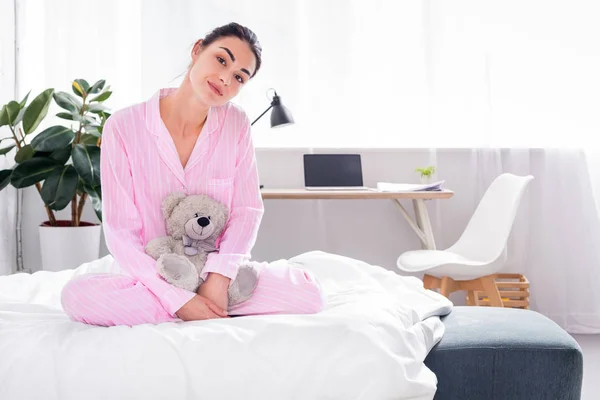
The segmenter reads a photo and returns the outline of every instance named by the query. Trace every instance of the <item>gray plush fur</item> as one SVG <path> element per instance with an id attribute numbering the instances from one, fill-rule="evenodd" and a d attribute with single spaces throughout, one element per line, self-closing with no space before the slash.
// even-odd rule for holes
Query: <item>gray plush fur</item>
<path id="1" fill-rule="evenodd" d="M 222 232 L 229 218 L 229 213 L 227 207 L 206 195 L 186 195 L 182 193 L 176 192 L 168 195 L 162 202 L 162 211 L 165 219 L 168 236 L 153 239 L 145 246 L 146 253 L 156 260 L 159 274 L 168 282 L 178 287 L 195 292 L 203 282 L 200 276 L 207 259 L 209 253 L 217 250 L 215 246 L 216 240 Z M 231 283 L 229 289 L 229 305 L 232 306 L 250 298 L 256 286 L 258 279 L 258 273 L 251 263 L 241 265 L 237 276 Z"/>

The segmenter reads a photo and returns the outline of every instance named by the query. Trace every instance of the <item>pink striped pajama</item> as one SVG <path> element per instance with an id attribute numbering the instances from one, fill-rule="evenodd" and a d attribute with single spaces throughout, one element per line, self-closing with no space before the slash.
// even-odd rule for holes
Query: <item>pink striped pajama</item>
<path id="1" fill-rule="evenodd" d="M 235 279 L 239 263 L 250 258 L 250 252 L 255 243 L 264 209 L 259 189 L 258 175 L 248 116 L 233 103 L 210 108 L 207 120 L 184 169 L 173 141 L 160 116 L 158 99 L 174 89 L 160 89 L 150 100 L 115 112 L 107 121 L 103 130 L 101 168 L 103 207 L 103 227 L 106 243 L 114 259 L 128 275 L 84 275 L 74 279 L 62 291 L 62 306 L 72 320 L 103 326 L 154 323 L 177 320 L 175 313 L 194 296 L 193 292 L 174 287 L 158 276 L 154 260 L 143 251 L 148 240 L 167 234 L 161 210 L 162 199 L 171 192 L 178 191 L 188 194 L 204 193 L 229 206 L 230 217 L 223 233 L 217 241 L 218 252 L 210 254 L 203 271 L 204 279 L 210 271 Z M 323 298 L 319 282 L 310 274 L 293 267 L 262 263 L 258 286 L 252 298 L 230 309 L 230 315 L 289 313 L 315 313 L 323 308 Z"/>

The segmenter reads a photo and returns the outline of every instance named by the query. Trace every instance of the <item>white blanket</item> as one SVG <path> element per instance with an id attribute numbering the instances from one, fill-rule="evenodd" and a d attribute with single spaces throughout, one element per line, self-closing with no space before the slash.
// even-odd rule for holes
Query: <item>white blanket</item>
<path id="1" fill-rule="evenodd" d="M 61 310 L 60 289 L 75 275 L 90 272 L 120 272 L 110 255 L 72 270 L 0 276 L 0 399 L 13 400 L 178 399 L 257 399 L 261 400 L 306 399 L 433 399 L 437 383 L 436 376 L 422 363 L 428 352 L 442 337 L 445 328 L 437 316 L 449 313 L 452 307 L 450 301 L 435 292 L 424 290 L 420 280 L 401 276 L 377 266 L 341 256 L 317 251 L 299 255 L 289 261 L 314 272 L 322 282 L 328 301 L 327 309 L 316 315 L 255 316 L 216 320 L 105 328 L 71 322 Z"/>

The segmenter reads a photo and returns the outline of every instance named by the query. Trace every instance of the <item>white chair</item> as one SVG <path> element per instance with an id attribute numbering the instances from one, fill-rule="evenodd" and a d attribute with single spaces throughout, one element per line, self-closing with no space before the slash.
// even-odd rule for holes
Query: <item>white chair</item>
<path id="1" fill-rule="evenodd" d="M 533 176 L 521 176 L 505 173 L 496 178 L 486 191 L 461 236 L 456 243 L 446 250 L 420 250 L 404 252 L 397 260 L 397 266 L 400 270 L 410 273 L 425 272 L 423 280 L 425 289 L 440 289 L 440 293 L 447 297 L 454 291 L 466 290 L 469 305 L 479 305 L 474 293 L 479 290 L 488 296 L 490 305 L 502 307 L 503 303 L 496 285 L 494 276 L 502 267 L 506 259 L 506 244 L 524 192 Z"/>

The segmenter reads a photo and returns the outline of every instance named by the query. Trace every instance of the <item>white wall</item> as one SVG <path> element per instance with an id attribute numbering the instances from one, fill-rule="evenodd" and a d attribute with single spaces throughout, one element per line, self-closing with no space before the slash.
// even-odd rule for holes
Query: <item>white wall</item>
<path id="1" fill-rule="evenodd" d="M 364 260 L 390 269 L 394 267 L 395 260 L 402 251 L 418 248 L 420 243 L 391 200 L 265 200 L 265 213 L 253 255 L 255 259 L 268 261 L 280 258 L 287 258 L 302 252 L 317 249 L 339 253 Z M 363 172 L 366 185 L 373 186 L 379 181 L 418 181 L 418 176 L 414 171 L 416 167 L 429 165 L 430 152 L 426 150 L 356 150 L 363 154 Z M 303 187 L 302 155 L 311 149 L 257 150 L 261 181 L 266 187 Z M 47 217 L 36 189 L 28 188 L 24 195 L 23 229 L 24 233 L 24 265 L 33 271 L 40 270 L 41 262 L 39 245 L 38 226 Z M 451 210 L 455 224 L 444 226 L 445 237 L 457 238 L 472 211 L 470 207 L 460 210 L 458 206 L 467 198 L 472 198 L 472 193 L 459 189 L 454 198 L 429 204 L 430 214 L 434 223 L 440 211 Z M 438 153 L 438 165 L 441 170 L 461 168 L 461 161 L 468 164 L 472 151 L 449 151 L 441 160 Z M 97 220 L 89 203 L 84 210 L 83 220 Z M 70 207 L 56 214 L 58 218 L 70 218 Z M 101 246 L 101 255 L 108 254 L 103 240 Z M 442 247 L 450 244 L 440 239 L 437 246 Z M 447 182 L 453 189 L 461 182 Z M 407 201 L 406 207 L 412 214 L 412 205 Z M 347 150 L 331 150 L 337 152 L 355 152 Z"/>
<path id="2" fill-rule="evenodd" d="M 508 258 L 503 272 L 522 273 L 530 280 L 530 308 L 541 312 L 572 333 L 600 333 L 600 296 L 596 289 L 600 283 L 600 250 L 597 246 L 600 236 L 600 222 L 591 190 L 586 158 L 581 150 L 551 149 L 502 149 L 388 150 L 362 149 L 365 184 L 372 187 L 379 181 L 414 182 L 418 180 L 414 168 L 431 164 L 439 169 L 434 179 L 446 179 L 446 186 L 456 192 L 452 199 L 431 201 L 427 204 L 438 249 L 447 248 L 458 239 L 489 184 L 502 172 L 534 176 L 519 208 L 508 245 Z M 267 261 L 291 257 L 310 250 L 320 250 L 352 257 L 394 271 L 396 258 L 404 251 L 421 248 L 419 241 L 391 200 L 265 200 L 265 213 L 253 254 L 254 260 Z M 311 149 L 259 149 L 257 153 L 262 184 L 269 188 L 303 187 L 302 155 Z M 34 190 L 28 190 L 24 197 L 24 264 L 34 272 L 41 267 L 37 227 L 46 217 L 39 196 Z M 464 304 L 464 293 L 456 292 L 450 297 L 456 304 Z M 92 208 L 87 205 L 84 215 L 86 219 L 95 219 Z M 108 254 L 103 242 L 101 255 Z M 410 203 L 406 202 L 407 209 L 412 212 Z M 61 214 L 68 216 L 67 209 Z M 353 152 L 347 149 L 340 152 Z"/>
<path id="3" fill-rule="evenodd" d="M 414 168 L 434 164 L 439 169 L 433 179 L 446 179 L 446 186 L 456 192 L 452 199 L 431 201 L 427 204 L 438 249 L 447 248 L 458 239 L 486 189 L 494 178 L 505 171 L 521 175 L 531 174 L 535 177 L 522 201 L 509 242 L 506 272 L 524 273 L 531 282 L 531 308 L 544 312 L 564 326 L 571 326 L 575 333 L 599 329 L 600 323 L 594 316 L 596 305 L 590 298 L 600 278 L 595 272 L 600 256 L 594 246 L 600 235 L 597 213 L 593 203 L 585 159 L 581 151 L 528 149 L 386 149 L 364 149 L 358 150 L 344 149 L 331 152 L 358 152 L 362 154 L 365 185 L 375 186 L 377 181 L 418 182 Z M 306 251 L 319 250 L 345 255 L 393 270 L 398 256 L 404 251 L 420 248 L 420 242 L 391 200 L 265 200 L 265 213 L 253 254 L 254 260 L 267 261 L 290 257 Z M 303 186 L 302 155 L 312 149 L 258 149 L 257 153 L 261 183 L 268 188 L 298 188 Z M 45 213 L 36 190 L 27 190 L 24 197 L 24 265 L 35 272 L 41 265 L 37 226 L 45 219 Z M 96 219 L 90 205 L 84 210 L 84 219 Z M 451 299 L 461 305 L 465 294 L 457 292 Z M 407 201 L 404 206 L 412 214 L 412 205 Z M 108 253 L 102 241 L 101 256 Z M 58 214 L 68 217 L 69 209 Z"/>
<path id="4" fill-rule="evenodd" d="M 255 260 L 270 261 L 282 258 L 289 258 L 305 251 L 318 250 L 341 254 L 394 270 L 396 258 L 404 251 L 420 248 L 420 242 L 391 200 L 265 200 L 265 213 L 253 254 Z M 319 153 L 327 152 L 362 153 L 364 185 L 375 186 L 377 181 L 418 182 L 419 176 L 414 172 L 415 168 L 435 164 L 440 171 L 435 178 L 446 179 L 446 186 L 456 191 L 452 199 L 429 202 L 428 207 L 438 248 L 448 247 L 460 236 L 487 183 L 465 178 L 464 170 L 473 177 L 473 163 L 477 150 L 472 149 L 434 150 L 421 149 L 417 150 L 339 149 L 318 149 Z M 311 153 L 313 149 L 258 149 L 257 154 L 261 184 L 268 188 L 299 188 L 303 186 L 303 175 L 302 154 Z M 25 192 L 23 225 L 24 235 L 24 266 L 34 271 L 39 270 L 41 265 L 39 244 L 38 227 L 46 215 L 37 191 L 29 189 Z M 84 210 L 83 220 L 97 220 L 89 203 Z M 455 293 L 450 297 L 456 304 L 463 304 L 464 293 Z M 69 218 L 70 207 L 57 214 L 58 218 Z M 109 254 L 103 239 L 101 245 L 101 255 Z M 412 204 L 407 200 L 403 206 L 412 214 Z M 529 171 L 522 169 L 523 175 Z"/>

